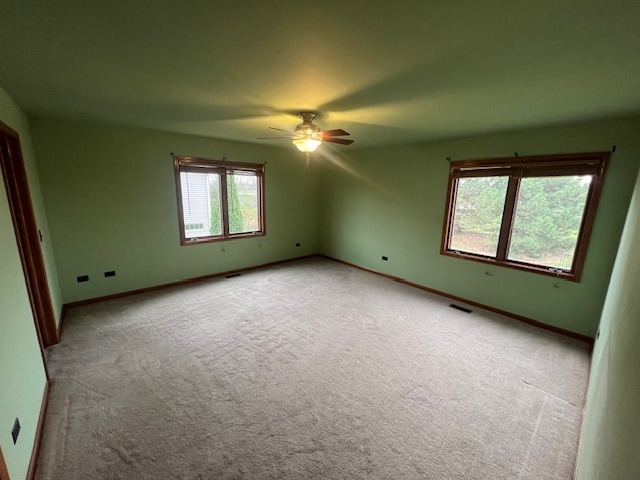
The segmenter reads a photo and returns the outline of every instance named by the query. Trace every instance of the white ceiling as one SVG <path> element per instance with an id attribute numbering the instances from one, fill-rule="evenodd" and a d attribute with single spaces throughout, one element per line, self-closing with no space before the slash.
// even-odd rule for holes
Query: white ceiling
<path id="1" fill-rule="evenodd" d="M 0 85 L 30 114 L 107 122 L 251 142 L 274 133 L 266 127 L 292 129 L 300 120 L 292 114 L 307 109 L 319 112 L 317 123 L 324 129 L 344 128 L 356 142 L 350 148 L 409 142 L 640 113 L 640 2 L 636 0 L 491 0 L 487 1 L 367 0 L 307 2 L 274 1 L 62 0 L 2 0 L 0 36 Z"/>

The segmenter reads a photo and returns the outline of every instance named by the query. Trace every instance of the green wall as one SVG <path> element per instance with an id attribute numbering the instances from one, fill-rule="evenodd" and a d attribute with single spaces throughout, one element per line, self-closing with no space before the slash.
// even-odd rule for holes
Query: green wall
<path id="1" fill-rule="evenodd" d="M 4 185 L 0 182 L 0 396 L 0 444 L 12 479 L 25 479 L 32 450 L 46 381 L 46 377 L 24 278 Z M 59 317 L 61 302 L 52 255 L 51 246 L 48 240 L 48 229 L 34 161 L 29 130 L 26 118 L 19 108 L 4 91 L 0 88 L 0 120 L 19 133 L 38 226 L 45 236 L 42 246 L 54 308 Z M 17 444 L 13 444 L 10 431 L 17 416 L 22 427 Z"/>
<path id="2" fill-rule="evenodd" d="M 386 273 L 441 291 L 576 332 L 592 336 L 596 331 L 640 159 L 640 117 L 619 120 L 505 133 L 461 139 L 352 151 L 348 157 L 336 158 L 326 164 L 321 177 L 321 253 L 374 270 Z M 439 255 L 448 179 L 448 157 L 454 160 L 508 157 L 517 152 L 520 156 L 601 151 L 610 151 L 613 145 L 617 146 L 608 168 L 581 283 L 576 283 L 547 276 Z M 383 255 L 390 257 L 387 262 L 380 260 Z"/>
<path id="3" fill-rule="evenodd" d="M 640 182 L 639 175 L 629 211 L 602 314 L 599 337 L 595 344 L 580 452 L 578 460 L 578 480 L 637 480 L 640 476 L 640 456 L 637 449 L 640 444 L 640 417 L 638 413 L 640 402 L 640 349 L 637 344 L 640 337 L 640 298 L 638 294 L 640 289 Z"/>
<path id="4" fill-rule="evenodd" d="M 306 168 L 304 156 L 290 145 L 279 148 L 140 129 L 37 118 L 31 122 L 38 164 L 56 256 L 60 285 L 65 303 L 173 282 L 198 276 L 247 267 L 318 252 L 319 171 L 316 165 Z M 189 246 L 180 246 L 172 153 L 241 162 L 266 163 L 266 236 Z M 76 276 L 90 275 L 90 282 L 77 283 Z M 104 278 L 104 271 L 117 271 L 116 277 Z"/>

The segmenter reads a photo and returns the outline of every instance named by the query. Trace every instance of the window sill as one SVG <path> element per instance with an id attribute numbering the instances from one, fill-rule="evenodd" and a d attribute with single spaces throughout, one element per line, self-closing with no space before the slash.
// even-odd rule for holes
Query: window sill
<path id="1" fill-rule="evenodd" d="M 448 250 L 441 250 L 441 254 L 446 256 L 474 261 L 492 265 L 536 273 L 574 282 L 580 282 L 580 274 L 575 272 L 568 271 L 550 267 L 547 267 L 509 260 L 499 260 L 489 257 L 473 254 Z"/>
<path id="2" fill-rule="evenodd" d="M 188 238 L 181 242 L 181 246 L 199 245 L 197 244 L 213 243 L 232 240 L 238 239 L 249 238 L 261 237 L 267 234 L 264 232 L 249 232 L 251 233 L 234 234 L 226 237 L 222 236 L 216 236 L 202 237 Z"/>

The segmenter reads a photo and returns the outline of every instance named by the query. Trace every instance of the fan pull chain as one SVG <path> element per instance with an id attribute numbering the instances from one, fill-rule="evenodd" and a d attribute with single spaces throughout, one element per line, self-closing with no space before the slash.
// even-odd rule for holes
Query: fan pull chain
<path id="1" fill-rule="evenodd" d="M 307 151 L 306 153 L 306 165 L 307 169 L 309 167 L 310 155 Z"/>

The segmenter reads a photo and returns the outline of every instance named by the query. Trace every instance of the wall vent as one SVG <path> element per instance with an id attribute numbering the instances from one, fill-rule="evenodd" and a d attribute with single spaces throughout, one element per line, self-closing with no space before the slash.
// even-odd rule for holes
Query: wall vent
<path id="1" fill-rule="evenodd" d="M 454 304 L 450 304 L 449 307 L 453 308 L 466 313 L 472 313 L 472 310 L 465 307 Z"/>

